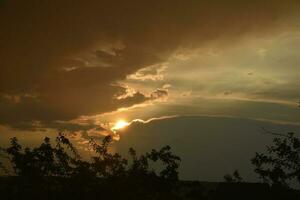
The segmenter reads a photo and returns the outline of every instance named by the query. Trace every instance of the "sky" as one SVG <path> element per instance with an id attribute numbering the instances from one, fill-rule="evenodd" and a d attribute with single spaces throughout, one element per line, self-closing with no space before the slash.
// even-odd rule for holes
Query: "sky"
<path id="1" fill-rule="evenodd" d="M 80 148 L 84 149 L 85 141 L 91 138 L 101 138 L 105 135 L 112 134 L 116 140 L 114 148 L 126 154 L 126 147 L 144 147 L 140 150 L 168 144 L 174 147 L 183 159 L 183 178 L 191 179 L 204 177 L 209 180 L 214 180 L 226 171 L 232 170 L 235 166 L 228 167 L 228 162 L 240 166 L 251 180 L 251 174 L 245 163 L 251 153 L 262 149 L 269 139 L 261 133 L 261 127 L 268 127 L 273 130 L 300 132 L 300 111 L 298 107 L 300 98 L 300 55 L 300 2 L 296 0 L 255 0 L 249 1 L 227 0 L 158 0 L 149 1 L 133 0 L 109 0 L 53 0 L 49 1 L 27 0 L 0 0 L 0 145 L 7 145 L 9 137 L 18 136 L 25 144 L 35 145 L 46 135 L 54 136 L 57 132 L 62 131 L 71 135 Z M 121 120 L 125 121 L 126 128 L 117 130 L 112 128 Z M 219 156 L 231 158 L 230 162 L 219 160 Z M 201 173 L 195 169 L 206 163 Z M 247 148 L 232 156 L 242 146 Z M 190 146 L 195 146 L 194 153 L 189 150 Z M 222 165 L 222 169 L 208 167 Z M 222 151 L 214 150 L 217 145 Z M 237 158 L 241 161 L 233 163 Z M 208 153 L 202 155 L 203 150 Z"/>

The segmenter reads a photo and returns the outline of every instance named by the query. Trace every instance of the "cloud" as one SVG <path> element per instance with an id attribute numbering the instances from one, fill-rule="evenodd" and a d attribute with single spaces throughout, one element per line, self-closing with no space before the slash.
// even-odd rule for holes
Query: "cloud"
<path id="1" fill-rule="evenodd" d="M 202 1 L 194 0 L 181 2 L 172 0 L 150 2 L 134 1 L 103 1 L 93 0 L 85 2 L 79 0 L 27 1 L 12 1 L 4 0 L 0 6 L 0 36 L 1 40 L 0 47 L 1 66 L 0 81 L 0 107 L 1 123 L 15 127 L 32 126 L 39 123 L 47 124 L 57 120 L 70 120 L 83 115 L 99 114 L 115 110 L 121 107 L 135 105 L 147 100 L 144 94 L 138 93 L 126 99 L 116 100 L 115 96 L 126 94 L 126 89 L 117 83 L 141 69 L 162 63 L 179 48 L 192 48 L 203 45 L 210 41 L 217 40 L 225 45 L 240 38 L 246 34 L 266 34 L 270 31 L 278 29 L 288 23 L 283 23 L 287 16 L 295 12 L 300 4 L 296 1 L 253 1 L 249 2 L 231 1 Z M 166 96 L 166 92 L 161 90 L 155 92 L 156 97 Z"/>
<path id="2" fill-rule="evenodd" d="M 300 29 L 292 30 L 288 30 L 284 33 L 275 34 L 266 38 L 254 38 L 246 40 L 229 47 L 223 47 L 212 45 L 194 51 L 191 57 L 183 62 L 177 59 L 170 61 L 168 71 L 165 76 L 165 81 L 172 85 L 172 95 L 169 99 L 181 96 L 189 91 L 193 91 L 191 95 L 184 95 L 188 98 L 196 98 L 200 97 L 207 98 L 269 102 L 285 104 L 295 106 L 299 100 L 300 95 L 299 91 L 300 83 L 298 78 L 300 75 L 299 67 L 300 59 L 295 55 L 300 49 Z M 263 59 L 257 51 L 262 48 L 267 49 Z"/>
<path id="3" fill-rule="evenodd" d="M 157 89 L 152 93 L 151 94 L 151 99 L 156 100 L 154 99 L 159 99 L 166 98 L 168 95 L 168 90 L 164 89 Z"/>
<path id="4" fill-rule="evenodd" d="M 163 73 L 166 69 L 167 68 L 165 65 L 161 64 L 157 65 L 155 65 L 143 68 L 139 70 L 135 73 L 128 76 L 127 79 L 129 79 L 141 81 L 162 81 L 164 78 Z"/>
<path id="5" fill-rule="evenodd" d="M 163 116 L 159 117 L 151 118 L 147 120 L 137 119 L 131 120 L 133 121 L 129 124 L 138 123 L 142 123 L 146 124 L 144 123 L 149 123 L 153 121 L 166 119 L 178 117 L 177 115 L 174 115 L 170 116 Z"/>

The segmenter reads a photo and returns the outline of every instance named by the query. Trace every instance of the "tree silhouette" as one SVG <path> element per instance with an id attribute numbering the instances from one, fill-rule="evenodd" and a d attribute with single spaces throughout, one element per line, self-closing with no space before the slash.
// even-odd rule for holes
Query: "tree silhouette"
<path id="1" fill-rule="evenodd" d="M 296 137 L 294 133 L 280 134 L 274 133 L 270 133 L 277 136 L 273 139 L 273 143 L 271 146 L 267 146 L 267 153 L 256 153 L 255 157 L 251 161 L 254 166 L 255 164 L 255 172 L 259 174 L 260 178 L 265 182 L 273 185 L 277 185 L 283 187 L 289 187 L 288 181 L 295 179 L 300 183 L 300 143 L 299 138 Z"/>
<path id="2" fill-rule="evenodd" d="M 235 170 L 232 175 L 228 174 L 224 176 L 224 180 L 229 183 L 238 183 L 243 182 L 243 179 L 240 175 L 238 171 L 239 170 Z"/>
<path id="3" fill-rule="evenodd" d="M 160 173 L 160 175 L 163 179 L 164 178 L 171 180 L 177 180 L 178 178 L 178 170 L 180 162 L 180 158 L 172 153 L 171 151 L 171 147 L 169 146 L 164 146 L 160 151 L 156 151 L 154 148 L 149 155 L 149 153 L 146 154 L 146 157 L 155 162 L 159 160 L 162 161 L 162 162 L 165 167 Z"/>
<path id="4" fill-rule="evenodd" d="M 109 145 L 110 145 L 112 141 L 112 136 L 108 136 L 103 139 L 103 140 L 101 145 L 99 145 L 95 142 L 90 140 L 90 144 L 95 152 L 97 153 L 97 156 L 92 157 L 93 162 L 91 163 L 92 169 L 98 177 L 108 178 L 109 177 L 124 177 L 126 172 L 126 167 L 128 163 L 127 159 L 122 158 L 122 156 L 117 153 L 113 154 L 109 153 Z"/>
<path id="5" fill-rule="evenodd" d="M 22 147 L 16 138 L 11 138 L 9 147 L 0 149 L 0 166 L 3 172 L 9 175 L 3 164 L 6 158 L 10 161 L 13 174 L 5 179 L 0 177 L 0 191 L 2 199 L 39 199 L 50 200 L 70 199 L 74 200 L 81 199 L 119 199 L 138 200 L 143 199 L 147 200 L 162 199 L 224 199 L 224 195 L 231 199 L 234 195 L 240 200 L 247 196 L 251 199 L 265 199 L 270 197 L 277 199 L 297 199 L 299 194 L 290 190 L 278 190 L 288 186 L 288 181 L 292 179 L 300 180 L 300 140 L 292 133 L 285 134 L 276 134 L 272 146 L 267 147 L 267 153 L 257 153 L 251 162 L 256 166 L 255 170 L 265 182 L 281 186 L 270 190 L 267 184 L 245 183 L 236 169 L 232 175 L 223 176 L 227 183 L 220 183 L 215 191 L 206 191 L 199 182 L 183 181 L 178 181 L 178 171 L 181 159 L 172 152 L 170 146 L 165 146 L 158 150 L 153 149 L 147 153 L 139 155 L 133 148 L 129 148 L 129 158 L 125 159 L 120 154 L 109 151 L 114 139 L 110 136 L 106 136 L 99 144 L 94 140 L 90 140 L 89 144 L 95 154 L 88 160 L 82 159 L 77 150 L 64 134 L 59 134 L 53 144 L 47 136 L 40 145 L 34 148 Z"/>
<path id="6" fill-rule="evenodd" d="M 10 193 L 6 192 L 10 199 L 37 199 L 83 199 L 88 197 L 93 198 L 101 193 L 101 197 L 106 198 L 119 199 L 121 195 L 126 199 L 166 199 L 176 199 L 176 190 L 178 178 L 178 170 L 180 162 L 180 158 L 172 153 L 170 147 L 166 146 L 158 150 L 153 149 L 150 153 L 138 156 L 135 150 L 131 148 L 129 150 L 130 160 L 125 159 L 119 153 L 111 153 L 109 149 L 113 141 L 111 136 L 106 136 L 100 144 L 91 139 L 90 143 L 91 149 L 95 152 L 95 156 L 92 156 L 90 161 L 83 160 L 76 149 L 64 134 L 59 134 L 55 140 L 55 145 L 51 144 L 50 139 L 46 137 L 42 143 L 37 147 L 31 148 L 23 148 L 16 138 L 11 138 L 9 147 L 1 149 L 0 159 L 9 159 L 14 174 L 17 179 L 18 184 L 8 185 L 7 188 L 14 188 Z M 151 164 L 161 161 L 163 168 L 157 172 Z M 116 193 L 111 190 L 120 190 Z M 3 166 L 2 161 L 0 166 Z"/>
<path id="7" fill-rule="evenodd" d="M 75 161 L 79 156 L 76 149 L 75 149 L 67 138 L 61 134 L 59 134 L 56 139 L 56 146 L 53 148 L 48 137 L 45 138 L 42 144 L 38 147 L 31 149 L 27 147 L 23 150 L 23 148 L 18 142 L 17 138 L 11 138 L 10 143 L 10 147 L 6 148 L 7 149 L 2 148 L 2 153 L 5 153 L 7 158 L 9 159 L 12 165 L 15 175 L 21 176 L 36 177 L 59 176 L 63 177 L 67 177 L 71 175 L 73 169 L 71 163 Z M 70 150 L 72 154 L 66 152 L 66 148 Z M 4 157 L 2 154 L 2 158 Z"/>

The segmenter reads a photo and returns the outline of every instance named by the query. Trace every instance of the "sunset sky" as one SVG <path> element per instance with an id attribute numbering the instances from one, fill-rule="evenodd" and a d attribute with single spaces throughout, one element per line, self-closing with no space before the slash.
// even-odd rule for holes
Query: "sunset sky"
<path id="1" fill-rule="evenodd" d="M 252 177 L 249 160 L 255 151 L 261 150 L 271 139 L 260 131 L 262 127 L 285 132 L 289 131 L 300 132 L 300 89 L 300 0 L 253 0 L 249 1 L 233 0 L 151 0 L 122 0 L 116 1 L 84 0 L 0 0 L 0 145 L 6 145 L 11 137 L 15 136 L 28 145 L 35 145 L 46 135 L 54 135 L 59 131 L 63 131 L 71 136 L 80 148 L 85 151 L 86 141 L 92 137 L 98 139 L 108 134 L 113 134 L 116 140 L 113 149 L 124 153 L 131 145 L 141 151 L 169 144 L 182 158 L 183 178 L 214 180 L 238 167 L 250 180 Z"/>

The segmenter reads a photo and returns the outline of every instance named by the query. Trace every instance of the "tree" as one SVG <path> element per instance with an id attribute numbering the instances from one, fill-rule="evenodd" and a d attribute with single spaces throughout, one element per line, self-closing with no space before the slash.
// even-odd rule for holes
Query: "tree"
<path id="1" fill-rule="evenodd" d="M 228 174 L 224 176 L 224 180 L 229 183 L 238 183 L 243 182 L 243 179 L 240 175 L 238 171 L 239 170 L 235 170 L 232 175 Z"/>
<path id="2" fill-rule="evenodd" d="M 147 152 L 146 157 L 155 162 L 159 160 L 162 161 L 162 162 L 165 167 L 160 173 L 160 175 L 163 179 L 164 178 L 171 180 L 178 180 L 178 169 L 180 164 L 181 158 L 175 155 L 171 152 L 171 147 L 167 145 L 167 146 L 162 147 L 160 151 L 157 151 L 154 149 L 153 148 L 150 154 L 148 153 Z"/>
<path id="3" fill-rule="evenodd" d="M 6 191 L 7 199 L 24 199 L 48 199 L 68 199 L 81 199 L 98 197 L 116 199 L 140 199 L 141 196 L 144 199 L 176 199 L 176 188 L 178 184 L 178 170 L 180 162 L 180 158 L 171 152 L 171 147 L 166 146 L 158 150 L 153 149 L 150 153 L 146 153 L 138 156 L 135 150 L 131 148 L 129 150 L 132 162 L 124 158 L 119 154 L 110 152 L 110 147 L 113 141 L 111 136 L 106 136 L 100 144 L 91 139 L 90 143 L 92 150 L 97 154 L 88 161 L 82 159 L 76 149 L 64 134 L 59 134 L 55 140 L 55 144 L 51 143 L 49 138 L 46 137 L 42 143 L 37 147 L 31 148 L 23 148 L 16 138 L 12 138 L 9 147 L 0 149 L 0 165 L 3 158 L 8 158 L 11 164 L 16 182 L 12 185 L 7 184 L 6 188 L 12 188 L 11 193 Z M 151 165 L 157 162 L 161 162 L 164 167 L 158 173 Z M 0 192 L 8 190 L 0 188 Z"/>
<path id="4" fill-rule="evenodd" d="M 281 134 L 268 132 L 277 136 L 273 139 L 273 143 L 271 146 L 267 146 L 267 150 L 266 153 L 256 153 L 254 158 L 251 161 L 255 168 L 255 172 L 259 174 L 260 178 L 265 182 L 274 185 L 285 187 L 289 187 L 288 181 L 295 179 L 300 183 L 300 143 L 299 138 L 296 137 L 294 133 Z"/>
<path id="5" fill-rule="evenodd" d="M 110 153 L 108 149 L 112 142 L 112 137 L 110 136 L 106 136 L 103 140 L 101 145 L 97 144 L 96 142 L 92 140 L 90 142 L 90 146 L 91 144 L 93 150 L 97 153 L 97 156 L 93 156 L 92 159 L 93 162 L 91 163 L 92 169 L 98 177 L 108 178 L 109 177 L 124 177 L 126 172 L 126 167 L 128 163 L 127 159 L 122 158 L 122 156 L 117 153 L 113 154 Z"/>
<path id="6" fill-rule="evenodd" d="M 83 161 L 75 148 L 72 144 L 63 134 L 59 134 L 55 141 L 56 145 L 53 147 L 50 142 L 50 139 L 46 137 L 41 145 L 32 149 L 28 148 L 28 147 L 24 149 L 18 142 L 17 138 L 12 138 L 10 142 L 10 147 L 6 148 L 2 148 L 2 151 L 10 161 L 13 167 L 15 174 L 19 176 L 53 176 L 68 177 L 82 173 L 93 174 L 93 175 L 101 178 L 133 176 L 136 175 L 148 175 L 153 174 L 162 178 L 176 180 L 178 179 L 178 171 L 180 160 L 180 158 L 171 152 L 171 147 L 167 146 L 164 147 L 159 150 L 152 149 L 150 153 L 137 157 L 135 149 L 129 148 L 129 153 L 132 159 L 132 163 L 130 166 L 127 160 L 117 153 L 110 153 L 109 148 L 113 140 L 111 136 L 106 136 L 100 145 L 93 140 L 90 141 L 90 145 L 97 155 L 91 158 L 91 162 Z M 161 161 L 164 167 L 158 175 L 154 170 L 149 168 L 149 161 L 156 162 Z"/>

